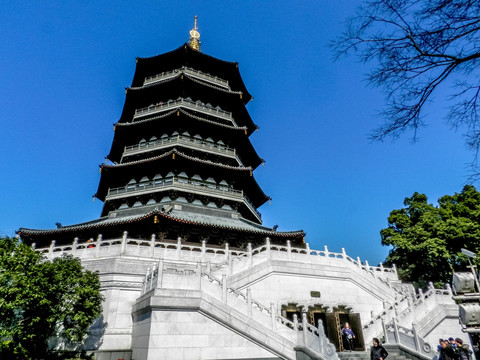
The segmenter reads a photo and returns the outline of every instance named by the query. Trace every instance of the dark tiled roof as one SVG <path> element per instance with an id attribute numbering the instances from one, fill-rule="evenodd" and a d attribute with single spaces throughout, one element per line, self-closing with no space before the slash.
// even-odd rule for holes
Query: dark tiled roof
<path id="1" fill-rule="evenodd" d="M 106 217 L 83 223 L 66 226 L 56 229 L 33 229 L 21 228 L 16 232 L 21 236 L 50 235 L 75 232 L 84 230 L 97 229 L 137 222 L 156 215 L 161 216 L 172 221 L 195 225 L 200 225 L 230 230 L 261 234 L 266 236 L 303 238 L 305 234 L 302 230 L 285 232 L 276 231 L 243 218 L 231 218 L 221 217 L 185 211 L 173 210 L 167 213 L 158 210 L 154 210 L 145 214 L 133 215 L 118 217 L 114 218 Z"/>

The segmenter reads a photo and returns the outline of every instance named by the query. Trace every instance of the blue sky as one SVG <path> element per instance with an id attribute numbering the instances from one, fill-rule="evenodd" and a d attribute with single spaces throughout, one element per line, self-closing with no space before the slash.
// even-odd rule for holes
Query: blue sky
<path id="1" fill-rule="evenodd" d="M 352 56 L 334 62 L 328 43 L 342 31 L 344 19 L 353 15 L 357 1 L 119 1 L 7 1 L 0 7 L 0 77 L 0 155 L 0 234 L 12 236 L 19 227 L 54 228 L 57 221 L 67 225 L 94 219 L 100 215 L 102 202 L 92 201 L 100 176 L 98 167 L 108 153 L 113 137 L 113 124 L 119 119 L 125 97 L 124 88 L 131 84 L 135 68 L 135 58 L 152 56 L 172 50 L 186 42 L 196 14 L 204 53 L 229 61 L 237 61 L 246 86 L 255 99 L 246 107 L 261 130 L 251 136 L 251 140 L 266 164 L 255 171 L 256 179 L 273 201 L 260 207 L 265 225 L 279 225 L 279 230 L 305 230 L 311 248 L 320 249 L 327 245 L 330 250 L 340 252 L 343 246 L 349 255 L 375 264 L 385 259 L 389 249 L 380 245 L 379 229 L 386 227 L 389 211 L 403 207 L 403 199 L 416 191 L 426 193 L 432 202 L 443 195 L 461 191 L 469 174 L 468 164 L 474 156 L 465 149 L 461 133 L 452 132 L 445 123 L 446 104 L 440 96 L 428 106 L 428 127 L 421 129 L 417 143 L 412 143 L 410 133 L 394 142 L 371 143 L 366 135 L 380 123 L 375 114 L 383 105 L 383 95 L 364 81 L 371 64 L 361 64 Z"/>

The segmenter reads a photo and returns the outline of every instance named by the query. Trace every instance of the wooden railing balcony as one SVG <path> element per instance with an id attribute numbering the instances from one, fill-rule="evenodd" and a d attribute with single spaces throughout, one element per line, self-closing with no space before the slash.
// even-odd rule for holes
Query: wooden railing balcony
<path id="1" fill-rule="evenodd" d="M 209 107 L 203 104 L 200 104 L 196 102 L 182 98 L 179 99 L 153 105 L 140 109 L 136 109 L 133 118 L 135 120 L 139 118 L 144 116 L 166 111 L 176 109 L 181 107 L 205 114 L 210 115 L 229 121 L 236 125 L 233 119 L 232 113 L 223 110 L 219 108 Z"/>
<path id="2" fill-rule="evenodd" d="M 158 139 L 147 142 L 143 142 L 135 145 L 127 146 L 124 149 L 123 157 L 166 147 L 173 145 L 180 144 L 190 148 L 197 149 L 210 153 L 219 154 L 237 159 L 241 165 L 240 161 L 236 156 L 236 150 L 228 147 L 228 146 L 215 143 L 182 135 L 178 135 L 165 138 Z"/>
<path id="3" fill-rule="evenodd" d="M 109 188 L 105 201 L 117 199 L 156 192 L 160 190 L 182 190 L 200 195 L 213 196 L 225 199 L 237 201 L 243 201 L 246 205 L 257 218 L 259 220 L 261 220 L 261 215 L 241 189 L 240 191 L 220 184 L 216 184 L 179 177 L 167 177 L 167 178 L 135 184 L 131 184 L 123 187 L 113 188 Z"/>
<path id="4" fill-rule="evenodd" d="M 218 77 L 191 68 L 185 67 L 173 70 L 154 75 L 155 76 L 146 77 L 144 81 L 144 86 L 157 82 L 166 80 L 177 76 L 182 73 L 193 77 L 206 82 L 223 87 L 227 89 L 230 89 L 228 81 Z"/>

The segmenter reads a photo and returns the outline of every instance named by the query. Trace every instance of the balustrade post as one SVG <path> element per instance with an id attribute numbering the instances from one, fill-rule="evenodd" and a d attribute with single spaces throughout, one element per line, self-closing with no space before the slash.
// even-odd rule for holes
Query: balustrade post
<path id="1" fill-rule="evenodd" d="M 182 238 L 180 237 L 177 238 L 176 253 L 176 257 L 179 261 L 181 257 L 181 248 Z"/>
<path id="2" fill-rule="evenodd" d="M 155 247 L 156 235 L 154 234 L 152 234 L 150 240 L 150 251 L 151 257 L 154 257 L 155 253 Z"/>
<path id="3" fill-rule="evenodd" d="M 206 240 L 202 240 L 201 251 L 201 261 L 204 262 L 206 261 Z"/>
<path id="4" fill-rule="evenodd" d="M 34 242 L 31 244 L 31 247 L 34 251 L 36 248 L 36 243 Z"/>
<path id="5" fill-rule="evenodd" d="M 275 331 L 276 331 L 276 310 L 275 303 L 271 302 L 270 304 L 270 308 L 272 324 L 272 330 Z"/>
<path id="6" fill-rule="evenodd" d="M 201 263 L 197 263 L 196 272 L 198 283 L 198 289 L 202 290 L 201 289 L 202 275 L 202 267 Z"/>
<path id="7" fill-rule="evenodd" d="M 149 288 L 148 280 L 149 282 L 149 278 L 150 268 L 147 268 L 147 272 L 144 279 L 143 288 L 143 293 L 144 295 L 147 291 L 148 286 Z"/>
<path id="8" fill-rule="evenodd" d="M 228 261 L 230 253 L 229 255 L 229 244 L 227 243 L 225 243 L 225 260 Z"/>
<path id="9" fill-rule="evenodd" d="M 287 240 L 287 254 L 288 260 L 291 260 L 291 241 L 289 240 Z"/>
<path id="10" fill-rule="evenodd" d="M 342 258 L 345 259 L 346 259 L 347 255 L 345 249 L 346 248 L 342 248 L 341 250 L 342 254 Z"/>
<path id="11" fill-rule="evenodd" d="M 77 248 L 79 239 L 77 238 L 79 237 L 75 237 L 72 244 L 72 253 L 75 254 L 77 253 Z"/>
<path id="12" fill-rule="evenodd" d="M 99 257 L 100 248 L 102 239 L 102 234 L 98 234 L 95 246 L 95 257 Z"/>
<path id="13" fill-rule="evenodd" d="M 152 269 L 152 274 L 151 289 L 155 289 L 157 287 L 158 283 L 158 264 L 156 263 L 154 263 Z M 155 274 L 156 272 L 156 276 Z"/>
<path id="14" fill-rule="evenodd" d="M 429 282 L 428 285 L 428 289 L 432 291 L 433 294 L 435 294 L 435 288 L 433 282 Z"/>
<path id="15" fill-rule="evenodd" d="M 421 352 L 420 345 L 419 337 L 416 328 L 416 323 L 412 323 L 412 329 L 414 341 L 415 349 L 416 350 Z"/>
<path id="16" fill-rule="evenodd" d="M 158 263 L 158 268 L 157 283 L 157 287 L 162 288 L 163 284 L 164 263 L 163 259 L 160 259 Z"/>
<path id="17" fill-rule="evenodd" d="M 417 290 L 418 292 L 419 297 L 420 295 L 420 299 L 423 303 L 425 300 L 425 294 L 424 294 L 422 289 L 419 289 Z"/>
<path id="18" fill-rule="evenodd" d="M 367 260 L 365 260 L 365 269 L 368 271 L 370 267 L 370 266 Z"/>
<path id="19" fill-rule="evenodd" d="M 379 267 L 381 270 L 383 274 L 384 269 L 383 264 L 381 261 L 379 264 Z"/>
<path id="20" fill-rule="evenodd" d="M 451 287 L 449 283 L 446 283 L 445 287 L 449 294 L 449 296 L 453 296 L 452 288 Z"/>
<path id="21" fill-rule="evenodd" d="M 270 238 L 268 237 L 266 237 L 266 251 L 267 259 L 269 260 L 271 257 L 271 249 Z"/>
<path id="22" fill-rule="evenodd" d="M 53 252 L 54 247 L 55 247 L 56 242 L 57 241 L 53 240 L 52 241 L 49 248 L 49 253 L 52 254 Z"/>
<path id="23" fill-rule="evenodd" d="M 396 265 L 394 264 L 392 264 L 392 269 L 394 273 L 398 280 L 398 275 Z"/>
<path id="24" fill-rule="evenodd" d="M 247 288 L 247 312 L 249 317 L 252 317 L 252 300 L 251 289 L 249 288 Z"/>
<path id="25" fill-rule="evenodd" d="M 306 311 L 303 310 L 302 313 L 302 322 L 303 338 L 304 344 L 306 347 L 307 343 L 307 315 Z"/>
<path id="26" fill-rule="evenodd" d="M 324 248 L 325 256 L 326 257 L 328 258 L 329 256 L 329 251 L 327 246 L 325 244 Z"/>
<path id="27" fill-rule="evenodd" d="M 225 274 L 223 274 L 222 277 L 222 301 L 225 303 L 227 303 L 227 279 Z"/>
<path id="28" fill-rule="evenodd" d="M 357 257 L 357 264 L 360 269 L 362 268 L 362 263 L 360 257 Z"/>
<path id="29" fill-rule="evenodd" d="M 309 244 L 310 243 L 306 243 L 306 253 L 307 255 L 311 255 L 311 250 Z"/>
<path id="30" fill-rule="evenodd" d="M 319 319 L 317 325 L 318 336 L 319 346 L 319 353 L 322 354 L 323 354 L 324 350 L 324 337 L 325 335 L 323 327 L 323 323 L 321 319 Z"/>
<path id="31" fill-rule="evenodd" d="M 298 331 L 298 317 L 296 313 L 294 313 L 293 316 L 294 330 L 296 334 Z M 295 337 L 295 342 L 299 341 L 298 340 L 298 336 Z"/>
<path id="32" fill-rule="evenodd" d="M 397 323 L 396 320 L 395 316 L 392 320 L 394 329 L 394 332 L 396 343 L 399 344 L 401 343 L 400 338 L 400 336 Z"/>
<path id="33" fill-rule="evenodd" d="M 124 254 L 126 250 L 126 245 L 127 241 L 128 233 L 129 232 L 125 231 L 123 233 L 121 244 L 121 254 Z"/>
<path id="34" fill-rule="evenodd" d="M 251 267 L 253 263 L 253 260 L 252 255 L 253 257 L 252 250 L 252 244 L 249 242 L 247 245 L 247 263 L 248 267 Z"/>
<path id="35" fill-rule="evenodd" d="M 211 262 L 209 261 L 207 261 L 206 272 L 206 273 L 210 274 L 211 272 Z"/>
<path id="36" fill-rule="evenodd" d="M 384 319 L 382 317 L 381 322 L 382 328 L 384 335 L 384 341 L 387 345 L 388 343 L 389 345 L 388 332 Z"/>

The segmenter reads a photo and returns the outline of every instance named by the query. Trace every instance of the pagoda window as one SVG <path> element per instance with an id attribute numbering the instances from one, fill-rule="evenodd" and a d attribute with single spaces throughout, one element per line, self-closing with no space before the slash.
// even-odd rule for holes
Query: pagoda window
<path id="1" fill-rule="evenodd" d="M 173 172 L 169 172 L 166 176 L 164 181 L 166 185 L 167 184 L 171 184 L 173 182 L 173 178 L 174 176 Z"/>
<path id="2" fill-rule="evenodd" d="M 233 210 L 231 206 L 227 204 L 224 205 L 220 208 L 222 209 L 229 210 Z"/>
<path id="3" fill-rule="evenodd" d="M 190 134 L 186 131 L 182 133 L 182 136 L 184 136 L 188 138 L 191 138 Z"/>
<path id="4" fill-rule="evenodd" d="M 163 139 L 169 138 L 167 137 L 169 136 L 165 133 L 163 134 L 162 134 L 160 138 Z"/>
<path id="5" fill-rule="evenodd" d="M 155 205 L 156 203 L 157 202 L 153 199 L 151 199 L 145 204 L 148 205 Z"/>
<path id="6" fill-rule="evenodd" d="M 200 200 L 196 199 L 191 203 L 194 205 L 198 205 L 203 206 L 203 204 Z"/>
<path id="7" fill-rule="evenodd" d="M 223 180 L 221 181 L 220 181 L 219 185 L 219 189 L 226 191 L 229 191 L 229 187 L 228 183 L 224 180 Z"/>
<path id="8" fill-rule="evenodd" d="M 132 207 L 139 207 L 143 205 L 140 201 L 136 201 L 133 205 Z"/>
<path id="9" fill-rule="evenodd" d="M 213 106 L 209 103 L 207 103 L 206 102 L 205 107 L 209 108 L 213 108 Z"/>
<path id="10" fill-rule="evenodd" d="M 176 131 L 175 130 L 172 134 L 172 137 L 175 137 L 179 135 L 180 134 Z"/>
<path id="11" fill-rule="evenodd" d="M 136 186 L 136 182 L 135 179 L 131 179 L 128 183 L 126 189 L 127 187 L 127 191 L 130 191 L 135 190 Z"/>
<path id="12" fill-rule="evenodd" d="M 148 144 L 150 145 L 154 145 L 157 139 L 158 138 L 154 136 L 153 135 L 150 139 Z"/>
<path id="13" fill-rule="evenodd" d="M 181 172 L 178 176 L 178 182 L 183 183 L 188 183 L 189 181 L 188 182 L 188 177 L 186 173 L 185 172 Z"/>
<path id="14" fill-rule="evenodd" d="M 159 203 L 166 203 L 171 201 L 170 197 L 166 196 L 162 198 Z"/>
<path id="15" fill-rule="evenodd" d="M 191 97 L 187 97 L 186 99 L 185 97 L 185 100 L 190 101 L 194 102 L 193 101 Z M 181 99 L 180 97 L 179 99 Z"/>
<path id="16" fill-rule="evenodd" d="M 128 209 L 129 207 L 127 203 L 123 203 L 123 205 L 122 203 L 118 209 L 119 210 Z"/>
<path id="17" fill-rule="evenodd" d="M 159 185 L 163 184 L 163 177 L 161 175 L 157 174 L 153 177 L 153 181 L 154 185 Z"/>
<path id="18" fill-rule="evenodd" d="M 144 176 L 144 178 L 143 176 L 139 182 L 140 183 L 150 182 L 149 181 L 150 179 L 148 177 Z"/>
<path id="19" fill-rule="evenodd" d="M 140 147 L 144 147 L 147 146 L 147 142 L 144 138 L 140 140 L 139 145 Z"/>
<path id="20" fill-rule="evenodd" d="M 209 202 L 207 205 L 207 207 L 213 208 L 217 208 L 217 205 L 213 202 Z"/>
<path id="21" fill-rule="evenodd" d="M 203 138 L 198 134 L 197 134 L 192 138 L 194 138 L 196 143 L 201 143 L 203 142 Z"/>
<path id="22" fill-rule="evenodd" d="M 179 197 L 175 200 L 178 202 L 184 203 L 188 203 L 187 199 L 184 197 Z"/>
<path id="23" fill-rule="evenodd" d="M 192 183 L 192 184 L 196 185 L 200 185 L 202 183 L 202 179 L 198 174 L 194 174 L 196 175 L 193 175 L 191 179 Z"/>
<path id="24" fill-rule="evenodd" d="M 212 177 L 209 177 L 206 181 L 206 186 L 209 188 L 214 189 L 218 186 L 217 185 L 215 181 Z"/>

